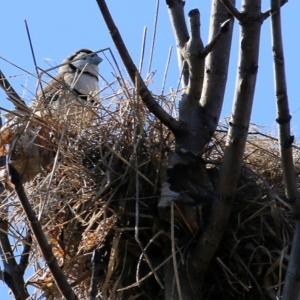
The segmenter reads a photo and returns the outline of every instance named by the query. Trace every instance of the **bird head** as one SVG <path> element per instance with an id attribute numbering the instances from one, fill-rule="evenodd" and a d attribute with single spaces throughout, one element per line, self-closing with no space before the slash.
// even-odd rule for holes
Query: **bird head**
<path id="1" fill-rule="evenodd" d="M 97 54 L 90 50 L 85 48 L 77 51 L 73 54 L 66 58 L 63 63 L 69 63 L 65 65 L 64 65 L 60 68 L 59 73 L 64 73 L 66 69 L 70 67 L 77 70 L 81 72 L 85 72 L 89 73 L 97 78 L 98 78 L 98 72 L 99 74 L 98 66 L 99 64 L 102 60 Z"/>

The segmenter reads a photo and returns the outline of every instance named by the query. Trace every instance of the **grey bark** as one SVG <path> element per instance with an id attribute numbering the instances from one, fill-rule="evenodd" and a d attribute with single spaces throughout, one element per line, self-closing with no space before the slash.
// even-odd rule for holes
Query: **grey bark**
<path id="1" fill-rule="evenodd" d="M 238 181 L 241 166 L 243 159 L 243 155 L 247 137 L 250 120 L 258 67 L 259 45 L 260 32 L 262 21 L 261 4 L 261 0 L 243 0 L 243 11 L 239 14 L 240 30 L 240 49 L 236 91 L 233 107 L 233 112 L 229 124 L 229 128 L 224 156 L 218 181 L 218 190 L 215 197 L 208 224 L 195 248 L 190 253 L 189 263 L 193 276 L 198 281 L 203 280 L 206 271 L 219 245 L 230 214 Z"/>
<path id="2" fill-rule="evenodd" d="M 283 45 L 281 27 L 281 4 L 280 0 L 271 0 L 271 7 L 272 45 L 274 60 L 275 86 L 276 91 L 277 113 L 277 119 L 279 130 L 279 139 L 281 162 L 285 187 L 285 192 L 287 200 L 291 207 L 295 221 L 295 234 L 293 240 L 291 252 L 283 290 L 282 299 L 286 300 L 291 299 L 300 299 L 300 233 L 300 202 L 299 193 L 297 187 L 292 151 L 292 145 L 294 138 L 291 134 L 290 127 L 290 123 L 291 117 L 289 109 L 285 70 Z"/>

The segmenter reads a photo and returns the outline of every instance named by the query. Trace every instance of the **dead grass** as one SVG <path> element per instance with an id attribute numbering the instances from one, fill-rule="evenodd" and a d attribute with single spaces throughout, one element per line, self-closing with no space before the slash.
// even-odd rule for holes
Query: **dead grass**
<path id="1" fill-rule="evenodd" d="M 173 135 L 146 111 L 131 85 L 115 82 L 115 91 L 111 92 L 109 86 L 104 88 L 93 121 L 43 119 L 42 127 L 47 129 L 46 135 L 51 133 L 51 146 L 46 147 L 55 157 L 54 163 L 50 165 L 41 164 L 42 172 L 33 179 L 25 184 L 27 195 L 42 224 L 53 251 L 69 281 L 80 299 L 87 298 L 91 272 L 91 254 L 94 249 L 100 249 L 102 257 L 99 286 L 103 299 L 162 299 L 163 291 L 159 285 L 163 285 L 162 268 L 167 259 L 173 259 L 165 255 L 165 250 L 171 247 L 171 241 L 182 254 L 183 259 L 188 247 L 200 233 L 205 221 L 211 203 L 199 203 L 191 209 L 196 220 L 185 222 L 189 213 L 176 207 L 174 224 L 159 217 L 157 206 L 160 190 L 159 174 L 162 161 L 174 146 Z M 268 295 L 273 299 L 280 293 L 286 269 L 293 232 L 293 224 L 288 206 L 285 202 L 277 140 L 257 132 L 249 135 L 245 158 L 235 203 L 226 233 L 204 283 L 205 299 L 262 299 Z M 60 298 L 37 245 L 34 240 L 30 262 L 35 271 L 27 283 L 36 287 L 49 298 Z M 1 204 L 2 217 L 7 217 L 11 225 L 10 235 L 16 246 L 23 240 L 27 226 L 25 216 L 15 195 L 7 192 L 7 197 Z M 217 181 L 218 170 L 222 159 L 227 128 L 223 126 L 208 146 L 203 157 L 210 172 L 213 184 Z M 172 95 L 156 98 L 173 115 L 175 110 Z M 45 150 L 45 134 L 41 135 L 37 146 L 37 139 L 33 139 L 32 145 Z M 35 120 L 26 119 L 17 125 L 24 127 Z M 175 231 L 171 234 L 172 225 Z M 26 131 L 20 133 L 26 135 Z"/>

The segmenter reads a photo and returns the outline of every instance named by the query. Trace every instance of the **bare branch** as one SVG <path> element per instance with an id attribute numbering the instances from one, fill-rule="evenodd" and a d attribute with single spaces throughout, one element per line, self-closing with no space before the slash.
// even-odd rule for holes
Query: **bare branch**
<path id="1" fill-rule="evenodd" d="M 143 102 L 149 110 L 152 113 L 165 125 L 174 132 L 178 131 L 181 127 L 181 123 L 175 119 L 164 110 L 155 100 L 142 79 L 138 71 L 129 54 L 127 49 L 117 28 L 111 16 L 107 6 L 104 0 L 97 0 L 98 5 L 117 49 L 121 57 L 129 75 L 131 79 L 134 84 L 138 82 L 139 89 L 139 93 L 141 97 Z"/>
<path id="2" fill-rule="evenodd" d="M 13 88 L 6 78 L 2 71 L 0 69 L 0 87 L 4 90 L 8 97 L 10 101 L 14 104 L 17 109 L 26 110 L 27 112 L 28 108 L 26 104 L 20 97 Z"/>
<path id="3" fill-rule="evenodd" d="M 29 298 L 29 294 L 25 286 L 24 278 L 23 277 L 24 273 L 19 269 L 14 256 L 10 243 L 8 236 L 8 220 L 0 220 L 0 252 L 2 260 L 4 267 L 3 275 L 3 279 L 6 284 L 11 290 L 16 300 L 25 300 Z"/>
<path id="4" fill-rule="evenodd" d="M 240 20 L 241 14 L 235 6 L 233 2 L 229 0 L 221 0 L 221 1 L 226 8 L 231 14 L 234 17 L 238 20 Z"/>
<path id="5" fill-rule="evenodd" d="M 69 284 L 62 270 L 59 266 L 55 257 L 53 254 L 52 249 L 48 242 L 42 229 L 41 225 L 36 216 L 34 211 L 33 211 L 23 187 L 20 176 L 16 169 L 10 164 L 8 165 L 9 169 L 10 181 L 14 184 L 16 192 L 22 205 L 36 239 L 43 254 L 45 260 L 52 274 L 56 284 L 62 295 L 68 300 L 78 299 Z"/>
<path id="6" fill-rule="evenodd" d="M 213 41 L 207 46 L 208 50 L 216 38 L 218 41 L 218 36 L 222 35 L 221 41 L 214 46 L 213 50 L 206 59 L 204 82 L 200 100 L 200 104 L 203 108 L 204 113 L 203 116 L 206 130 L 203 132 L 202 141 L 205 146 L 210 140 L 217 127 L 220 117 L 224 97 L 227 78 L 230 55 L 231 44 L 233 29 L 233 19 L 228 20 L 229 15 L 227 10 L 221 2 L 217 0 L 215 0 L 212 5 L 210 31 L 208 40 Z M 207 50 L 204 47 L 203 51 L 204 55 Z M 235 5 L 235 0 L 230 2 Z M 222 34 L 225 30 L 226 34 Z"/>
<path id="7" fill-rule="evenodd" d="M 265 20 L 269 17 L 270 17 L 272 13 L 272 9 L 269 9 L 263 13 L 263 19 Z M 289 0 L 280 0 L 280 7 L 284 6 L 288 1 Z"/>
<path id="8" fill-rule="evenodd" d="M 174 34 L 177 47 L 177 53 L 179 69 L 182 74 L 182 88 L 184 88 L 188 85 L 189 79 L 189 73 L 188 66 L 181 54 L 181 50 L 185 45 L 189 39 L 189 35 L 188 30 L 186 24 L 184 13 L 184 6 L 185 2 L 181 0 L 166 0 L 166 4 L 168 5 L 169 11 L 169 15 Z"/>
<path id="9" fill-rule="evenodd" d="M 99 273 L 100 269 L 102 255 L 98 249 L 95 249 L 93 252 L 92 258 L 91 263 L 92 261 L 92 273 L 90 285 L 89 294 L 89 300 L 94 300 L 96 299 L 97 291 L 98 290 L 97 287 L 99 277 Z"/>
<path id="10" fill-rule="evenodd" d="M 159 0 L 157 0 L 156 7 L 156 9 L 154 21 L 154 26 L 152 40 L 150 55 L 148 70 L 148 75 L 151 71 L 152 63 L 154 52 L 156 36 L 157 29 L 157 25 L 159 9 Z"/>
<path id="11" fill-rule="evenodd" d="M 23 250 L 21 256 L 21 258 L 19 264 L 19 270 L 24 273 L 28 265 L 29 261 L 29 255 L 31 250 L 32 242 L 32 236 L 30 231 L 28 231 L 26 238 L 25 236 L 25 240 L 23 243 Z"/>
<path id="12" fill-rule="evenodd" d="M 3 280 L 11 290 L 16 300 L 26 300 L 29 296 L 28 292 L 25 286 L 24 278 L 23 277 L 24 273 L 19 268 L 16 262 L 10 243 L 8 236 L 8 231 L 9 225 L 7 220 L 0 219 L 0 253 L 4 269 L 1 275 Z M 0 200 L 5 201 L 5 196 L 3 196 L 4 188 L 3 184 L 0 181 Z M 0 167 L 4 167 L 6 164 L 6 157 L 2 156 L 0 159 Z M 0 129 L 2 126 L 2 118 L 0 118 Z"/>
<path id="13" fill-rule="evenodd" d="M 224 34 L 232 30 L 233 23 L 233 19 L 228 19 L 222 24 L 221 25 L 218 33 L 208 45 L 204 47 L 201 54 L 202 58 L 205 58 L 214 48 Z"/>
<path id="14" fill-rule="evenodd" d="M 238 71 L 237 86 L 233 109 L 233 114 L 231 118 L 224 156 L 224 160 L 220 171 L 218 192 L 215 196 L 208 224 L 195 248 L 191 251 L 189 259 L 190 269 L 198 280 L 202 281 L 209 264 L 215 253 L 219 245 L 230 214 L 236 190 L 246 142 L 251 113 L 258 66 L 259 43 L 261 24 L 260 0 L 244 0 L 243 5 L 247 10 L 244 14 L 248 17 L 241 25 L 241 32 L 240 37 L 243 41 L 240 51 L 240 58 Z"/>
<path id="15" fill-rule="evenodd" d="M 184 58 L 187 62 L 189 67 L 189 83 L 186 91 L 187 97 L 186 96 L 187 101 L 193 104 L 199 105 L 199 101 L 201 93 L 203 83 L 204 69 L 204 59 L 200 56 L 203 49 L 203 44 L 200 35 L 200 13 L 198 9 L 195 9 L 189 12 L 191 36 L 186 45 L 181 48 L 181 53 Z"/>
<path id="16" fill-rule="evenodd" d="M 299 279 L 300 259 L 299 255 L 300 247 L 300 199 L 298 191 L 293 159 L 292 146 L 294 136 L 291 135 L 290 124 L 291 117 L 289 109 L 285 71 L 284 54 L 281 27 L 281 9 L 282 1 L 278 0 L 271 0 L 272 45 L 274 60 L 275 83 L 277 106 L 277 121 L 279 128 L 279 139 L 281 163 L 287 200 L 292 210 L 296 223 L 295 232 L 284 286 L 282 299 L 298 299 L 300 296 L 300 284 Z"/>
<path id="17" fill-rule="evenodd" d="M 228 13 L 223 4 L 218 1 L 214 2 L 213 6 L 219 9 L 212 15 L 213 25 L 213 32 L 210 36 L 211 43 L 204 48 L 200 32 L 200 12 L 196 9 L 190 11 L 189 16 L 191 35 L 189 38 L 185 22 L 183 9 L 184 5 L 184 1 L 176 0 L 171 1 L 166 1 L 169 7 L 169 13 L 179 53 L 179 60 L 184 59 L 188 66 L 188 70 L 184 71 L 184 86 L 186 90 L 179 103 L 179 119 L 184 124 L 184 128 L 180 134 L 175 135 L 177 147 L 187 150 L 197 155 L 201 152 L 206 144 L 210 139 L 217 125 L 221 110 L 225 89 L 226 77 L 220 72 L 224 72 L 227 76 L 232 29 L 231 22 L 224 22 L 229 19 Z M 229 38 L 225 40 L 225 48 L 219 47 L 216 51 L 213 62 L 216 66 L 213 75 L 218 74 L 222 76 L 210 76 L 210 70 L 204 71 L 205 58 L 216 46 L 221 38 L 228 31 Z M 207 86 L 204 94 L 203 82 L 209 82 L 211 90 L 208 90 Z M 212 80 L 204 80 L 204 77 Z M 218 87 L 215 86 L 217 81 Z M 220 29 L 221 22 L 223 24 Z"/>

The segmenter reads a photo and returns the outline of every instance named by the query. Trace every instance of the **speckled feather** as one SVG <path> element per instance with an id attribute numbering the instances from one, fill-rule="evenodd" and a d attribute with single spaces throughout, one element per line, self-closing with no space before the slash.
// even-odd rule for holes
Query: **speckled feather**
<path id="1" fill-rule="evenodd" d="M 69 105 L 75 102 L 79 102 L 83 100 L 87 100 L 88 96 L 95 96 L 98 91 L 98 64 L 102 61 L 97 54 L 87 57 L 86 55 L 94 53 L 88 49 L 80 49 L 65 59 L 63 63 L 68 63 L 60 67 L 59 72 L 38 94 L 33 104 L 33 108 L 35 108 L 35 112 L 40 115 L 48 115 L 50 108 L 52 114 L 56 114 L 53 110 L 57 110 L 62 109 L 64 114 L 64 108 Z M 75 60 L 79 58 L 82 59 Z"/>

